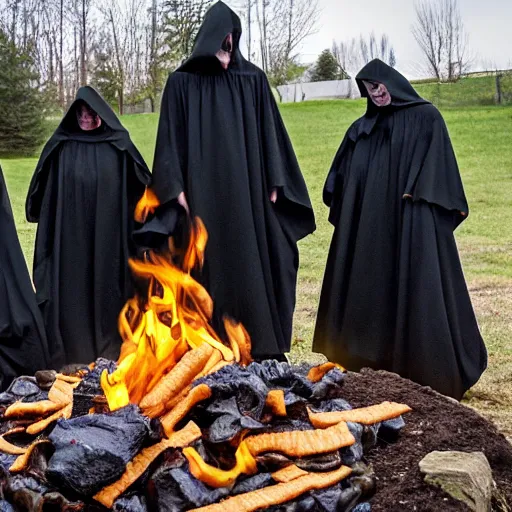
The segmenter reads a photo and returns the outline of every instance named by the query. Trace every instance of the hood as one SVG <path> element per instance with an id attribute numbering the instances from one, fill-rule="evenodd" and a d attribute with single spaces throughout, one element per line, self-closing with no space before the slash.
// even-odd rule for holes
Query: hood
<path id="1" fill-rule="evenodd" d="M 374 59 L 364 66 L 355 77 L 362 97 L 368 98 L 368 108 L 372 110 L 383 108 L 374 106 L 363 83 L 363 80 L 378 82 L 384 84 L 390 93 L 392 100 L 391 105 L 396 106 L 407 106 L 419 104 L 429 103 L 419 96 L 408 80 L 396 70 L 379 59 Z"/>
<path id="2" fill-rule="evenodd" d="M 67 133 L 80 131 L 76 117 L 75 111 L 77 102 L 84 102 L 99 115 L 105 125 L 115 132 L 126 132 L 126 130 L 121 124 L 118 118 L 112 109 L 94 88 L 88 86 L 84 86 L 79 89 L 75 98 L 62 120 L 56 132 L 62 132 Z"/>
<path id="3" fill-rule="evenodd" d="M 216 56 L 216 54 L 221 48 L 223 42 L 227 35 L 233 34 L 233 48 L 231 65 L 241 57 L 239 50 L 239 42 L 242 31 L 242 25 L 240 19 L 237 14 L 222 1 L 217 1 L 206 13 L 203 22 L 196 37 L 191 55 L 178 69 L 178 71 L 188 71 L 197 67 L 197 63 L 208 67 L 213 66 L 217 68 L 222 69 L 221 65 Z"/>

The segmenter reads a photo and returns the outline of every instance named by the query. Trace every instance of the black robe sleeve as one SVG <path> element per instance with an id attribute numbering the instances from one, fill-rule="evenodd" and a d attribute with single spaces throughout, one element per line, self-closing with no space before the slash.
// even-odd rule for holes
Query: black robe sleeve
<path id="1" fill-rule="evenodd" d="M 152 187 L 162 205 L 176 199 L 181 192 L 185 191 L 187 160 L 187 122 L 185 110 L 187 90 L 179 73 L 172 73 L 168 79 L 162 97 L 153 168 Z"/>
<path id="2" fill-rule="evenodd" d="M 291 143 L 266 76 L 262 73 L 260 79 L 260 125 L 262 150 L 269 189 L 277 188 L 279 193 L 276 208 L 281 217 L 284 226 L 288 226 L 294 242 L 298 241 L 315 230 L 315 220 L 306 185 L 300 169 Z"/>
<path id="3" fill-rule="evenodd" d="M 456 212 L 455 225 L 460 224 L 467 216 L 469 212 L 461 178 L 454 152 L 445 123 L 439 112 L 432 107 L 430 114 L 433 118 L 432 126 L 428 138 L 420 143 L 418 147 L 422 154 L 422 158 L 413 158 L 410 172 L 404 192 L 404 198 L 409 198 L 415 201 L 425 201 Z"/>

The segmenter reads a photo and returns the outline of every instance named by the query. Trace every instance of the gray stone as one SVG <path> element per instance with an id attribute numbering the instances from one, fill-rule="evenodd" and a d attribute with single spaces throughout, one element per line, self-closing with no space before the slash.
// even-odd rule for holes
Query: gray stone
<path id="1" fill-rule="evenodd" d="M 489 512 L 491 508 L 491 503 L 493 484 L 492 472 L 487 459 L 482 452 L 476 452 L 470 453 L 450 451 L 434 451 L 425 456 L 419 463 L 420 471 L 424 474 L 426 482 L 440 487 L 454 498 L 464 502 L 473 510 L 477 512 Z"/>

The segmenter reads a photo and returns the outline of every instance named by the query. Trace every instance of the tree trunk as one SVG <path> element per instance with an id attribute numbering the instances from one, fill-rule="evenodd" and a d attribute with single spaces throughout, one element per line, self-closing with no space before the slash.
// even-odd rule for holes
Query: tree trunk
<path id="1" fill-rule="evenodd" d="M 247 29 L 248 36 L 247 40 L 248 50 L 248 59 L 250 63 L 252 58 L 251 53 L 251 41 L 252 37 L 251 30 L 252 19 L 251 21 L 252 5 L 252 0 L 247 0 Z"/>
<path id="2" fill-rule="evenodd" d="M 119 114 L 123 116 L 124 102 L 124 72 L 123 65 L 120 53 L 116 28 L 114 21 L 112 9 L 109 10 L 114 42 L 114 46 L 119 73 L 120 77 L 120 81 L 118 90 L 118 94 Z"/>
<path id="3" fill-rule="evenodd" d="M 82 86 L 87 84 L 87 67 L 86 58 L 87 47 L 86 26 L 86 0 L 82 0 L 82 17 L 81 40 L 81 78 L 80 82 Z"/>
<path id="4" fill-rule="evenodd" d="M 151 112 L 155 112 L 155 108 L 157 89 L 157 66 L 156 59 L 157 55 L 156 46 L 157 20 L 157 0 L 152 0 L 152 12 L 151 35 L 151 43 L 150 66 L 150 90 Z"/>
<path id="5" fill-rule="evenodd" d="M 59 47 L 59 61 L 58 65 L 59 69 L 59 85 L 58 89 L 59 95 L 59 103 L 62 109 L 66 108 L 65 107 L 64 96 L 64 81 L 63 58 L 63 22 L 64 0 L 60 0 L 59 25 L 60 36 Z"/>

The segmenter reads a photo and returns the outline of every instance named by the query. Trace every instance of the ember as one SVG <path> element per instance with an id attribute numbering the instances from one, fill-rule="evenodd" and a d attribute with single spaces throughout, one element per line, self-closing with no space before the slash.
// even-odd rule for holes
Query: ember
<path id="1" fill-rule="evenodd" d="M 370 498 L 376 485 L 372 470 L 362 462 L 363 454 L 374 445 L 380 428 L 399 431 L 405 423 L 389 421 L 410 410 L 406 405 L 387 402 L 354 411 L 343 398 L 344 369 L 331 363 L 312 368 L 273 361 L 251 362 L 249 337 L 243 326 L 225 318 L 227 340 L 223 341 L 210 326 L 213 304 L 206 290 L 191 275 L 191 271 L 202 264 L 208 234 L 198 218 L 190 226 L 190 241 L 185 251 L 177 251 L 171 238 L 169 254 L 149 253 L 144 260 L 129 262 L 136 277 L 147 282 L 147 295 L 129 299 L 118 320 L 123 343 L 117 364 L 100 359 L 75 375 L 52 374 L 51 379 L 19 378 L 0 397 L 0 465 L 10 469 L 10 476 L 0 474 L 0 510 L 7 502 L 16 507 L 20 487 L 30 494 L 35 510 L 51 503 L 55 510 L 85 510 L 97 503 L 114 510 L 189 510 L 214 511 L 229 506 L 235 511 L 276 510 L 353 510 Z M 136 209 L 141 219 L 158 204 L 149 192 Z"/>

